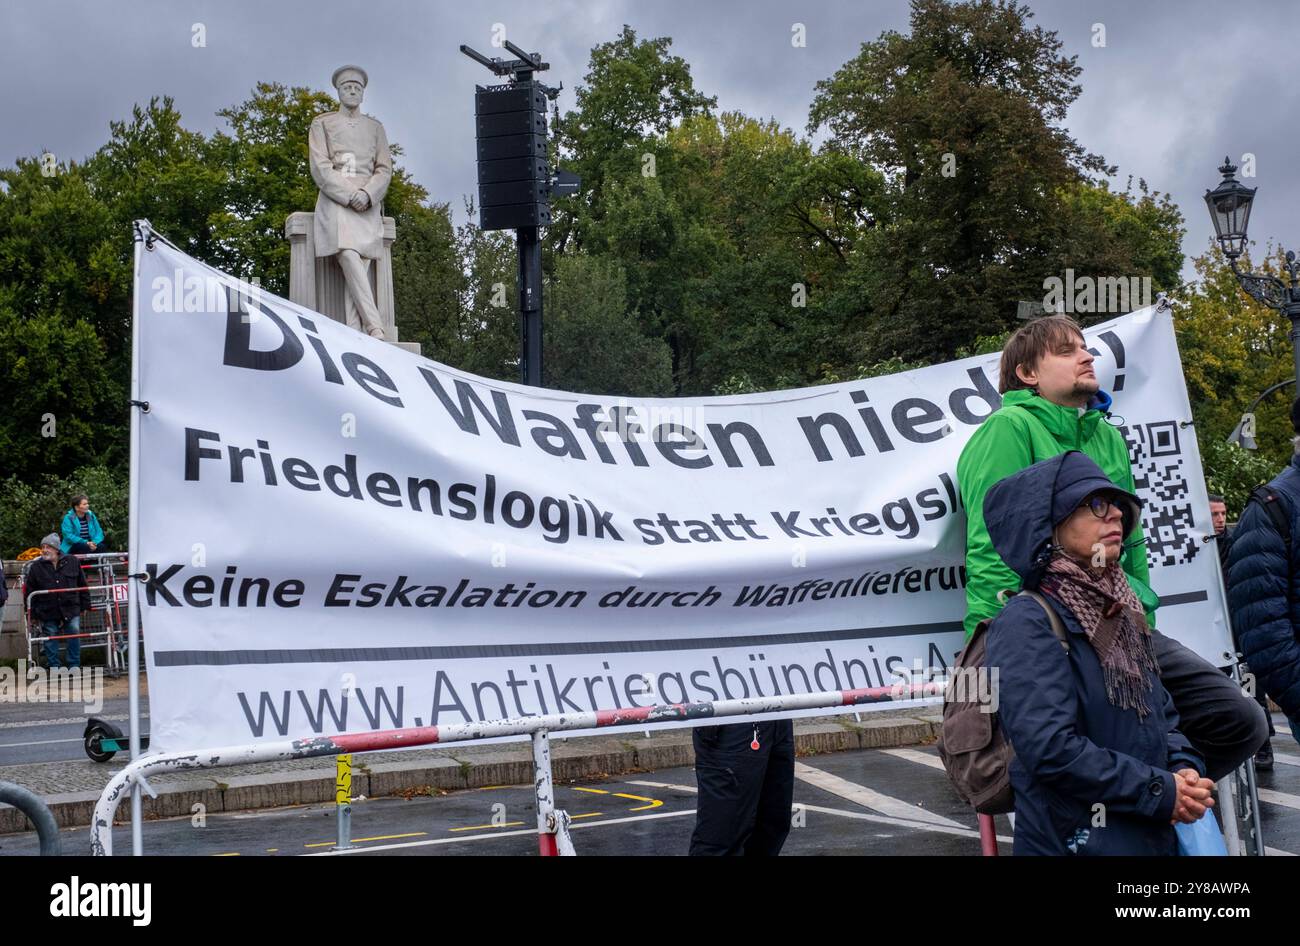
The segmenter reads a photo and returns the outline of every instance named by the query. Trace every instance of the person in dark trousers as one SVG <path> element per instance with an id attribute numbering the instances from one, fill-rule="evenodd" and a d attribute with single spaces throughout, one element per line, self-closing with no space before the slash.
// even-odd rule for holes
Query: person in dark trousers
<path id="1" fill-rule="evenodd" d="M 1226 589 L 1228 578 L 1228 565 L 1233 536 L 1232 530 L 1228 528 L 1227 504 L 1222 495 L 1211 493 L 1208 498 L 1218 554 Z M 1251 679 L 1254 696 L 1264 712 L 1267 720 L 1269 740 L 1276 735 L 1276 730 L 1268 709 L 1268 697 L 1260 681 L 1250 672 L 1249 665 L 1242 662 L 1243 679 Z M 1272 771 L 1274 764 L 1271 741 L 1265 741 L 1255 755 L 1255 766 L 1259 771 Z M 1232 630 L 1235 650 L 1241 655 L 1242 649 L 1234 623 Z"/>
<path id="2" fill-rule="evenodd" d="M 999 386 L 1003 405 L 981 423 L 963 450 L 957 465 L 958 484 L 967 516 L 967 611 L 964 623 L 969 638 L 978 622 L 999 613 L 1001 592 L 1018 590 L 1020 579 L 995 552 L 982 519 L 983 499 L 994 483 L 1041 460 L 1071 450 L 1081 451 L 1095 461 L 1116 487 L 1134 492 L 1134 480 L 1125 438 L 1110 421 L 1111 397 L 1101 390 L 1081 328 L 1067 315 L 1057 314 L 1034 319 L 1011 335 L 1001 355 Z M 1204 756 L 1211 778 L 1221 779 L 1253 756 L 1268 739 L 1267 715 L 1222 671 L 1178 641 L 1177 613 L 1159 619 L 1166 634 L 1156 628 L 1159 599 L 1149 584 L 1147 557 L 1140 525 L 1121 558 L 1121 567 L 1146 613 L 1163 682 L 1177 706 L 1185 734 Z"/>
<path id="3" fill-rule="evenodd" d="M 794 737 L 792 720 L 776 720 L 694 728 L 692 736 L 696 759 L 695 767 L 698 790 L 697 817 L 689 852 L 692 856 L 721 855 L 778 856 L 791 827 L 794 778 Z"/>
<path id="4" fill-rule="evenodd" d="M 42 557 L 33 563 L 27 575 L 25 604 L 29 604 L 33 620 L 39 621 L 47 637 L 71 635 L 64 640 L 46 640 L 44 648 L 49 668 L 60 668 L 60 644 L 66 644 L 66 666 L 74 669 L 80 666 L 80 625 L 80 614 L 91 607 L 87 583 L 76 556 L 60 554 L 60 536 L 51 533 L 42 540 Z M 53 593 L 32 595 L 44 591 Z"/>
<path id="5" fill-rule="evenodd" d="M 1174 823 L 1195 823 L 1212 804 L 1204 759 L 1178 729 L 1178 714 L 1161 678 L 1143 607 L 1119 564 L 1125 538 L 1137 529 L 1141 503 L 1133 493 L 1118 489 L 1095 462 L 1077 450 L 1040 461 L 992 486 L 984 499 L 984 519 L 999 555 L 1043 601 L 1023 594 L 1011 597 L 988 628 L 986 666 L 996 684 L 999 719 L 1015 753 L 1010 771 L 1015 797 L 1014 854 L 1019 855 L 1174 855 L 1179 852 Z M 1050 607 L 1064 624 L 1066 647 L 1057 636 L 1045 607 Z"/>
<path id="6" fill-rule="evenodd" d="M 1286 468 L 1263 488 L 1264 499 L 1257 490 L 1245 507 L 1235 529 L 1229 559 L 1227 582 L 1232 624 L 1242 652 L 1258 685 L 1271 696 L 1289 718 L 1293 736 L 1300 742 L 1300 553 L 1296 549 L 1300 528 L 1300 398 L 1295 399 L 1291 409 L 1296 451 Z"/>

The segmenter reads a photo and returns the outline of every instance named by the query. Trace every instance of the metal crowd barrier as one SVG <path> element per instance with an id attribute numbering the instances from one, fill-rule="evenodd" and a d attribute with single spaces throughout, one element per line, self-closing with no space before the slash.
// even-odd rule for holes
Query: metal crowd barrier
<path id="1" fill-rule="evenodd" d="M 20 581 L 20 590 L 24 598 L 24 628 L 29 662 L 34 666 L 38 664 L 45 642 L 79 639 L 83 650 L 102 647 L 106 649 L 105 668 L 109 676 L 119 676 L 126 672 L 127 620 L 127 553 L 110 552 L 73 555 L 87 574 L 87 592 L 91 599 L 91 608 L 81 613 L 80 630 L 77 634 L 46 634 L 42 622 L 32 617 L 32 601 L 43 595 L 80 593 L 82 589 L 54 589 L 26 592 L 27 570 L 23 571 Z"/>
<path id="2" fill-rule="evenodd" d="M 942 700 L 945 682 L 925 683 L 772 697 L 725 700 L 499 720 L 478 723 L 431 726 L 241 745 L 194 751 L 160 753 L 135 759 L 111 779 L 95 806 L 91 829 L 91 854 L 109 856 L 113 853 L 112 827 L 118 805 L 137 786 L 156 798 L 146 778 L 156 773 L 328 756 L 521 735 L 528 735 L 532 743 L 539 849 L 541 856 L 574 856 L 567 813 L 555 805 L 548 733 L 651 723 L 705 719 L 722 723 L 736 716 L 916 700 Z M 340 828 L 340 849 L 348 848 Z"/>

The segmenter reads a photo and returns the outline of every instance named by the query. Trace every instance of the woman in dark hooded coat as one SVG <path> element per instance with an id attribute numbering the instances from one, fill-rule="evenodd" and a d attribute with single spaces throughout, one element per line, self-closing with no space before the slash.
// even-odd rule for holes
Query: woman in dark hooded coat
<path id="1" fill-rule="evenodd" d="M 1118 563 L 1125 539 L 1139 523 L 1139 498 L 1116 487 L 1085 453 L 1071 451 L 1040 462 L 998 482 L 985 496 L 984 516 L 998 555 L 1022 578 L 1022 588 L 1038 591 L 1063 622 L 1068 651 L 1054 633 L 1046 610 L 1029 595 L 1012 596 L 988 628 L 987 665 L 994 677 L 1000 722 L 1016 754 L 1010 770 L 1015 797 L 1014 854 L 1172 855 L 1178 852 L 1175 822 L 1196 822 L 1212 803 L 1203 759 L 1179 731 L 1176 710 L 1160 679 L 1142 608 Z"/>

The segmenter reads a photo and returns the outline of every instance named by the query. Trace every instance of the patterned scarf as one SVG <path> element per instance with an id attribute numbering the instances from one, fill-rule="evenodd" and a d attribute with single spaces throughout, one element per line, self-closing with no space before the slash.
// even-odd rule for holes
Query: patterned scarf
<path id="1" fill-rule="evenodd" d="M 1108 701 L 1115 707 L 1136 710 L 1143 720 L 1152 711 L 1146 697 L 1154 687 L 1147 672 L 1158 672 L 1152 643 L 1142 607 L 1118 563 L 1111 564 L 1098 574 L 1084 568 L 1066 555 L 1055 555 L 1049 565 L 1040 588 L 1072 611 L 1097 654 L 1104 672 Z"/>

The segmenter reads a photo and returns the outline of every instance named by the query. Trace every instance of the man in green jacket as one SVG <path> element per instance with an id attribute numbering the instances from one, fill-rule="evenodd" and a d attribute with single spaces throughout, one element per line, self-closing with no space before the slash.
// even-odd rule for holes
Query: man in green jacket
<path id="1" fill-rule="evenodd" d="M 958 484 L 967 515 L 967 611 L 964 622 L 967 638 L 981 621 L 995 616 L 1002 607 L 1001 592 L 1013 594 L 1020 588 L 1020 577 L 1000 559 L 988 536 L 983 517 L 983 499 L 994 483 L 1043 459 L 1070 450 L 1079 450 L 1091 457 L 1120 489 L 1136 493 L 1127 444 L 1119 430 L 1107 422 L 1112 399 L 1100 387 L 1079 325 L 1067 315 L 1051 315 L 1031 321 L 1012 335 L 1002 353 L 998 391 L 1003 395 L 1002 406 L 982 423 L 962 452 L 957 465 Z M 1145 545 L 1140 527 L 1120 560 L 1126 576 L 1145 609 L 1162 677 L 1181 718 L 1181 729 L 1207 761 L 1211 779 L 1222 778 L 1255 753 L 1268 736 L 1265 716 L 1230 678 L 1178 642 L 1155 630 L 1155 613 L 1160 601 L 1150 586 Z"/>

